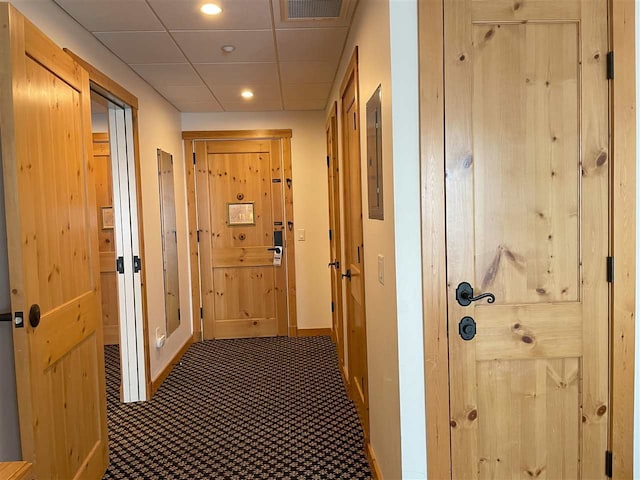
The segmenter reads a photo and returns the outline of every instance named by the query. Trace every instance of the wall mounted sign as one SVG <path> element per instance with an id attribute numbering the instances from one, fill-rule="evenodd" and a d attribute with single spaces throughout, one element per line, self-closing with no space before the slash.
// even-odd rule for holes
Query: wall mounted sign
<path id="1" fill-rule="evenodd" d="M 251 225 L 255 225 L 254 208 L 254 202 L 248 202 L 244 203 L 228 203 L 228 226 Z"/>

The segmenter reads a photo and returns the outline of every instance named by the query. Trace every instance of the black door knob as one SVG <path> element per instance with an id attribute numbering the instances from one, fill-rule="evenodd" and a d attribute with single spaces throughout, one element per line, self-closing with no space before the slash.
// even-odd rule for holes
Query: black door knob
<path id="1" fill-rule="evenodd" d="M 36 328 L 39 324 L 40 323 L 41 313 L 39 305 L 35 304 L 30 307 L 29 316 L 29 322 L 32 328 Z"/>

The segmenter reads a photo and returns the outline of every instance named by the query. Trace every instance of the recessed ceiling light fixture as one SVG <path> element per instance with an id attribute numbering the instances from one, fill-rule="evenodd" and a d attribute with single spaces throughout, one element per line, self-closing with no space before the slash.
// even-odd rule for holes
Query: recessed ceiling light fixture
<path id="1" fill-rule="evenodd" d="M 254 93 L 250 90 L 244 90 L 241 92 L 241 96 L 246 99 L 250 99 L 254 97 Z"/>
<path id="2" fill-rule="evenodd" d="M 237 48 L 233 45 L 223 45 L 221 48 L 222 51 L 226 53 L 231 53 Z"/>
<path id="3" fill-rule="evenodd" d="M 200 8 L 201 12 L 207 15 L 216 15 L 221 14 L 222 10 L 218 5 L 211 3 L 205 3 L 207 4 L 203 4 Z"/>

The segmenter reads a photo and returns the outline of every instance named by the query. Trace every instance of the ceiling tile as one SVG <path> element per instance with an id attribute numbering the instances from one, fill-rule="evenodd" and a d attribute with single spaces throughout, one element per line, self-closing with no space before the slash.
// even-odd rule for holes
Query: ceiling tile
<path id="1" fill-rule="evenodd" d="M 210 31 L 176 32 L 171 33 L 192 63 L 217 63 L 240 62 L 275 62 L 275 50 L 272 31 L 268 30 L 252 30 L 250 31 Z M 236 50 L 230 54 L 222 52 L 221 47 L 227 44 L 235 45 Z"/>
<path id="2" fill-rule="evenodd" d="M 342 51 L 347 33 L 347 28 L 329 28 L 325 29 L 302 29 L 280 30 L 276 30 L 278 49 L 280 61 L 286 62 L 307 61 L 336 61 Z"/>
<path id="3" fill-rule="evenodd" d="M 163 86 L 156 89 L 168 100 L 171 102 L 193 102 L 206 101 L 215 102 L 215 99 L 209 90 L 203 85 L 198 86 Z"/>
<path id="4" fill-rule="evenodd" d="M 131 67 L 149 83 L 154 86 L 195 86 L 203 84 L 201 79 L 200 79 L 192 66 L 188 64 L 158 64 L 140 65 L 132 64 Z"/>
<path id="5" fill-rule="evenodd" d="M 295 100 L 327 100 L 332 84 L 330 83 L 321 83 L 319 84 L 283 85 L 283 93 L 285 101 L 288 100 L 294 101 Z"/>
<path id="6" fill-rule="evenodd" d="M 285 100 L 285 110 L 324 110 L 326 106 L 326 100 L 316 99 L 299 99 L 297 100 Z"/>
<path id="7" fill-rule="evenodd" d="M 223 111 L 222 107 L 217 102 L 213 101 L 179 101 L 177 102 L 172 102 L 175 107 L 182 112 L 219 112 Z"/>
<path id="8" fill-rule="evenodd" d="M 317 83 L 315 82 L 326 83 L 330 83 L 333 81 L 337 68 L 338 59 L 336 55 L 335 61 L 321 62 L 280 62 L 280 71 L 283 84 Z"/>
<path id="9" fill-rule="evenodd" d="M 165 29 L 144 0 L 53 0 L 59 5 L 70 15 L 88 30 L 92 32 L 103 31 L 161 31 Z"/>
<path id="10" fill-rule="evenodd" d="M 225 111 L 234 112 L 250 112 L 273 111 L 281 111 L 282 107 L 280 103 L 272 100 L 264 100 L 250 103 L 248 102 L 222 102 Z"/>
<path id="11" fill-rule="evenodd" d="M 185 58 L 166 32 L 99 32 L 94 35 L 127 64 L 133 64 L 180 63 L 185 63 Z"/>
<path id="12" fill-rule="evenodd" d="M 247 83 L 248 84 L 278 84 L 278 72 L 276 63 L 218 63 L 214 64 L 194 64 L 195 67 L 209 85 L 230 85 Z"/>
<path id="13" fill-rule="evenodd" d="M 248 105 L 269 101 L 280 103 L 281 96 L 278 84 L 266 85 L 253 85 L 245 83 L 239 83 L 234 85 L 224 85 L 212 86 L 212 90 L 218 99 L 223 105 L 227 102 L 236 103 L 245 103 Z M 249 100 L 245 100 L 239 95 L 243 89 L 249 89 L 254 92 L 254 97 Z"/>
<path id="14" fill-rule="evenodd" d="M 213 2 L 222 8 L 222 13 L 218 15 L 208 16 L 201 13 L 199 9 L 203 2 L 202 0 L 148 0 L 151 6 L 161 19 L 165 26 L 170 30 L 239 30 L 270 29 L 272 24 L 269 0 L 218 0 Z"/>

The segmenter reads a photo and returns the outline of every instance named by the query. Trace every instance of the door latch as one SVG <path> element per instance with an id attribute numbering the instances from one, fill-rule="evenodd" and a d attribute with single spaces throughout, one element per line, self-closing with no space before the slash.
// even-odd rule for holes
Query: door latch
<path id="1" fill-rule="evenodd" d="M 133 259 L 133 265 L 134 273 L 137 273 L 141 271 L 142 267 L 142 265 L 140 257 L 136 255 Z"/>
<path id="2" fill-rule="evenodd" d="M 119 274 L 124 274 L 124 259 L 122 256 L 118 256 L 116 260 L 116 269 Z"/>

